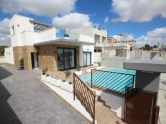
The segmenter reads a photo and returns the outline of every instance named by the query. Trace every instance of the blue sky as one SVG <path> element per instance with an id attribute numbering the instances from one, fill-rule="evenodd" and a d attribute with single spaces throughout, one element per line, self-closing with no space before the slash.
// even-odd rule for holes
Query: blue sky
<path id="1" fill-rule="evenodd" d="M 104 27 L 108 29 L 108 36 L 114 35 L 118 33 L 124 33 L 130 35 L 135 39 L 137 39 L 139 43 L 152 42 L 159 42 L 163 43 L 165 41 L 161 41 L 161 36 L 166 35 L 166 1 L 164 0 L 111 0 L 59 0 L 61 1 L 56 0 L 46 1 L 34 0 L 0 0 L 0 26 L 5 25 L 10 18 L 15 14 L 19 14 L 27 16 L 46 23 L 53 24 L 60 28 L 75 28 L 85 26 L 94 25 L 98 25 Z M 4 30 L 0 29 L 0 38 L 1 36 L 0 42 L 5 39 L 4 35 Z M 153 39 L 153 41 L 149 41 L 155 37 L 158 39 Z"/>

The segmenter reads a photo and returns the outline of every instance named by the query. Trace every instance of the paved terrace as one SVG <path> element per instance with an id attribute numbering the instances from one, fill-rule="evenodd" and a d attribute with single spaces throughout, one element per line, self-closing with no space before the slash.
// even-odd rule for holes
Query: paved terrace
<path id="1" fill-rule="evenodd" d="M 4 66 L 0 66 L 0 124 L 89 124 L 89 122 L 72 108 L 67 104 L 58 96 L 50 90 L 41 82 L 36 78 L 36 74 L 33 72 L 24 71 L 16 70 L 11 67 Z"/>

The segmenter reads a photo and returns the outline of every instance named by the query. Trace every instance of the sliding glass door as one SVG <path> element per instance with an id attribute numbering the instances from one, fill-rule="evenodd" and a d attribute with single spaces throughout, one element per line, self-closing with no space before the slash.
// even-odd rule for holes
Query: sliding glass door
<path id="1" fill-rule="evenodd" d="M 90 66 L 91 64 L 91 52 L 83 52 L 83 66 Z"/>
<path id="2" fill-rule="evenodd" d="M 57 54 L 58 66 L 58 70 L 62 70 L 74 68 L 76 64 L 76 59 L 75 55 L 76 53 L 74 48 L 58 48 L 57 50 Z"/>

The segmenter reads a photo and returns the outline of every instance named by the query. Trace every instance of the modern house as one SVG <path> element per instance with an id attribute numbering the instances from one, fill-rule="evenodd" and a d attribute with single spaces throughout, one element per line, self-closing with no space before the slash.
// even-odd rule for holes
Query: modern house
<path id="1" fill-rule="evenodd" d="M 10 51 L 12 55 L 12 51 L 13 53 L 13 60 L 12 65 L 13 63 L 16 68 L 19 68 L 19 62 L 22 57 L 24 61 L 24 67 L 26 70 L 30 70 L 37 67 L 43 69 L 47 68 L 49 71 L 53 71 L 69 69 L 74 68 L 79 65 L 80 66 L 90 66 L 93 61 L 95 45 L 95 42 L 97 45 L 99 41 L 102 42 L 106 42 L 107 33 L 103 34 L 105 35 L 97 38 L 101 38 L 97 40 L 96 41 L 96 36 L 97 36 L 102 32 L 106 32 L 106 30 L 97 29 L 92 27 L 87 30 L 83 32 L 83 30 L 81 29 L 72 29 L 74 30 L 69 29 L 63 32 L 63 33 L 58 29 L 51 25 L 45 24 L 37 21 L 31 18 L 19 15 L 15 15 L 11 18 L 10 23 L 11 46 L 11 50 L 7 52 L 7 57 L 10 57 Z M 58 33 L 62 33 L 60 38 Z"/>
<path id="2" fill-rule="evenodd" d="M 98 26 L 96 26 L 92 28 L 85 28 L 73 29 L 69 29 L 70 33 L 71 33 L 71 32 L 85 35 L 91 37 L 95 38 L 94 39 L 95 46 L 94 47 L 94 52 L 101 52 L 103 48 L 105 43 L 107 43 L 107 30 Z"/>
<path id="3" fill-rule="evenodd" d="M 105 45 L 104 43 L 104 51 L 105 51 L 110 53 L 110 57 L 118 56 L 119 57 L 123 57 L 130 58 L 130 55 L 131 51 L 134 51 L 136 45 L 136 41 L 134 40 L 129 39 L 125 38 L 128 37 L 124 34 L 118 34 L 107 38 L 107 41 Z"/>

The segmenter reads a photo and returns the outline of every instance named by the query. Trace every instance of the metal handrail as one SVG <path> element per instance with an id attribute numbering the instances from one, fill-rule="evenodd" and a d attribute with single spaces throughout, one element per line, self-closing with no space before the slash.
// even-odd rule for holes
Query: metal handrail
<path id="1" fill-rule="evenodd" d="M 73 85 L 74 93 L 73 91 L 74 95 L 74 101 L 76 96 L 77 98 L 85 108 L 88 113 L 90 114 L 93 119 L 93 124 L 95 124 L 95 102 L 96 94 L 82 81 L 74 72 L 73 77 Z"/>

